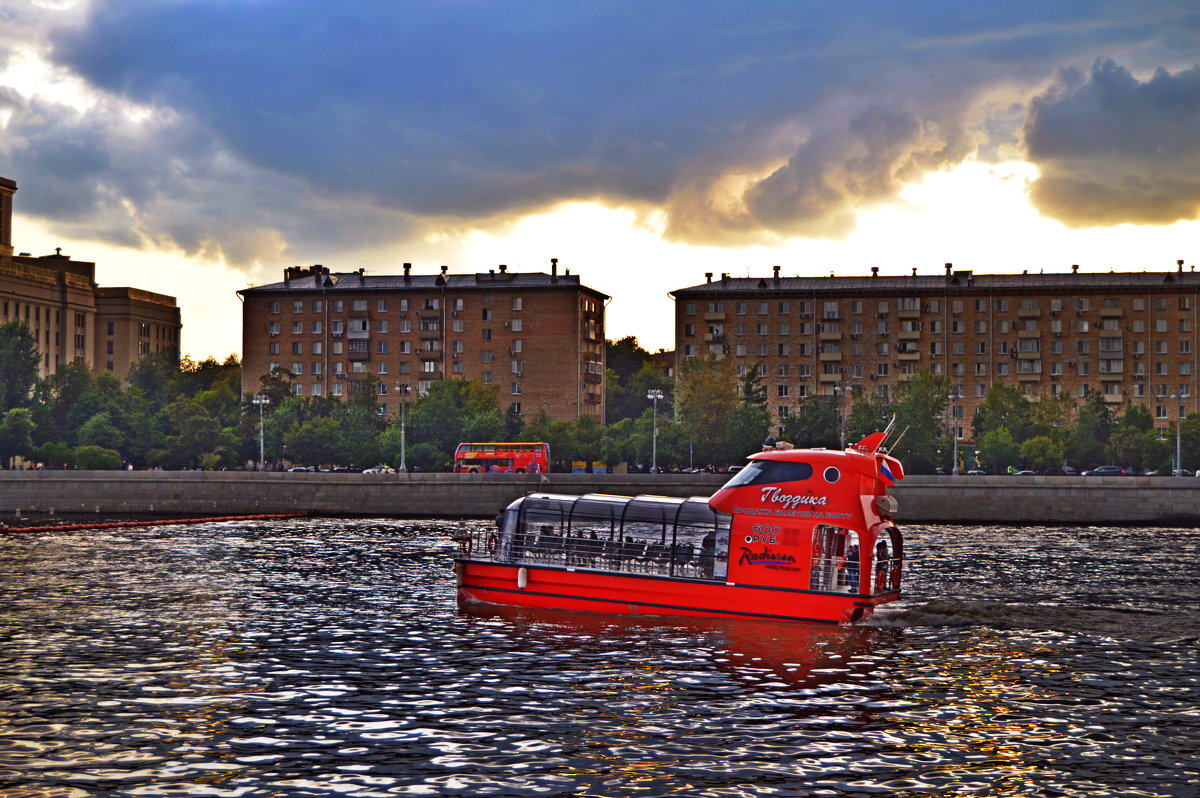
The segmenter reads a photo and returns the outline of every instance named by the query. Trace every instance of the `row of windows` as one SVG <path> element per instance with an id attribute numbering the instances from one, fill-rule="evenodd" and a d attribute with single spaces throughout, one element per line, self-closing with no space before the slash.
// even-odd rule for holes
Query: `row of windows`
<path id="1" fill-rule="evenodd" d="M 790 315 L 794 304 L 799 315 L 812 314 L 818 306 L 823 318 L 840 318 L 842 302 L 837 300 L 814 301 L 798 300 L 771 302 L 730 302 L 715 301 L 706 303 L 706 313 L 711 314 L 724 314 L 728 303 L 737 315 L 747 315 L 752 308 L 758 315 L 769 315 L 773 306 L 777 314 Z M 1008 298 L 994 299 L 992 309 L 998 313 L 1008 313 L 1015 307 L 1023 311 L 1040 311 L 1042 302 L 1046 302 L 1050 313 L 1062 312 L 1070 300 L 1077 312 L 1088 312 L 1094 309 L 1092 299 L 1088 297 L 1079 297 L 1072 300 L 1023 297 L 1017 304 Z M 897 311 L 936 313 L 943 313 L 943 299 L 924 300 L 919 297 L 902 297 L 891 300 L 879 300 L 874 302 L 876 314 L 887 315 L 894 306 Z M 968 305 L 977 313 L 988 312 L 988 299 L 981 298 L 972 300 L 958 299 L 951 300 L 947 303 L 951 313 L 962 313 Z M 1105 297 L 1100 299 L 1098 307 L 1103 310 L 1120 310 L 1122 306 L 1119 297 Z M 861 315 L 871 303 L 863 300 L 847 300 L 851 315 Z M 1132 312 L 1140 312 L 1146 309 L 1146 297 L 1135 297 L 1129 300 Z M 1169 297 L 1154 297 L 1153 310 L 1166 311 L 1170 304 Z M 1191 310 L 1191 296 L 1178 296 L 1175 303 L 1179 310 Z M 697 302 L 684 302 L 684 315 L 696 315 Z"/>
<path id="2" fill-rule="evenodd" d="M 1097 339 L 1076 339 L 1066 342 L 1055 340 L 1044 343 L 1039 339 L 1023 339 L 1013 342 L 1003 340 L 994 342 L 995 354 L 1002 356 L 1024 353 L 1047 352 L 1054 355 L 1064 354 L 1070 347 L 1078 355 L 1089 355 L 1098 339 L 1098 353 L 1119 357 L 1127 354 L 1137 358 L 1147 353 L 1146 342 L 1139 340 L 1126 343 L 1120 338 L 1101 338 Z M 917 341 L 877 342 L 869 346 L 861 342 L 854 342 L 844 345 L 839 341 L 827 341 L 818 345 L 805 342 L 772 344 L 760 343 L 752 346 L 756 357 L 807 357 L 819 354 L 849 354 L 853 356 L 863 356 L 869 352 L 879 355 L 887 355 L 893 351 L 899 354 L 920 354 Z M 928 342 L 929 356 L 940 357 L 948 351 L 955 355 L 965 355 L 967 345 L 961 341 L 951 342 L 948 349 L 942 341 Z M 725 344 L 711 344 L 709 350 L 714 354 L 723 355 L 732 353 L 738 357 L 750 357 L 752 344 L 736 343 L 731 347 Z M 1192 353 L 1192 340 L 1176 339 L 1177 354 L 1187 355 Z M 1153 349 L 1155 354 L 1165 355 L 1170 353 L 1170 340 L 1155 340 Z M 975 341 L 971 349 L 975 355 L 988 355 L 990 341 Z M 697 351 L 696 345 L 685 344 L 682 349 L 685 357 L 693 357 Z"/>
<path id="3" fill-rule="evenodd" d="M 389 306 L 397 312 L 407 312 L 418 307 L 424 310 L 441 310 L 441 297 L 429 297 L 413 300 L 406 298 L 390 300 L 382 298 L 376 299 L 374 304 L 376 312 L 383 313 L 389 312 Z M 344 312 L 348 304 L 352 311 L 359 312 L 367 311 L 371 301 L 367 299 L 355 299 L 348 302 L 341 299 L 328 300 L 330 311 L 334 313 Z M 326 312 L 326 300 L 316 299 L 308 302 L 310 312 L 319 314 Z M 453 311 L 463 311 L 465 307 L 464 298 L 449 298 L 446 303 L 447 308 Z M 265 303 L 269 313 L 279 314 L 283 305 L 280 300 L 270 300 Z M 291 313 L 305 313 L 305 304 L 304 300 L 291 300 Z M 511 297 L 511 308 L 514 312 L 523 310 L 523 297 Z M 484 321 L 491 319 L 492 308 L 484 308 L 482 312 Z M 483 302 L 491 303 L 491 295 L 483 295 Z"/>
<path id="4" fill-rule="evenodd" d="M 378 375 L 389 375 L 392 365 L 387 361 L 376 361 L 372 364 L 364 361 L 352 361 L 348 372 L 344 361 L 336 361 L 329 364 L 335 377 L 341 377 L 348 373 L 365 375 L 371 373 Z M 441 371 L 441 360 L 421 360 L 420 366 L 421 372 L 432 373 Z M 324 361 L 313 361 L 308 364 L 308 373 L 319 377 L 324 374 L 325 365 Z M 303 376 L 307 370 L 304 361 L 293 361 L 289 372 L 295 377 Z M 519 376 L 523 374 L 526 361 L 510 360 L 510 373 Z M 401 361 L 397 364 L 399 373 L 406 374 L 410 372 L 411 364 L 407 361 Z M 453 373 L 462 373 L 461 361 L 454 361 L 453 366 Z M 270 370 L 280 367 L 280 363 L 270 363 Z"/>
<path id="5" fill-rule="evenodd" d="M 391 341 L 383 340 L 375 342 L 375 354 L 411 354 L 415 352 L 441 352 L 442 347 L 440 339 L 428 339 L 419 341 Z M 367 354 L 371 350 L 370 341 L 363 339 L 354 339 L 347 341 L 334 341 L 329 343 L 329 354 L 338 355 L 349 353 Z M 307 348 L 309 354 L 316 355 L 326 354 L 324 341 L 307 342 L 291 342 L 291 355 L 304 355 Z M 456 355 L 465 352 L 465 343 L 461 340 L 448 341 L 448 351 Z M 512 354 L 522 353 L 523 349 L 523 339 L 513 339 L 508 345 L 506 351 Z M 281 354 L 281 346 L 279 342 L 268 342 L 268 354 L 273 356 Z M 493 349 L 479 350 L 482 362 L 491 362 L 493 355 Z"/>
<path id="6" fill-rule="evenodd" d="M 358 392 L 365 389 L 366 384 L 362 381 L 349 380 L 350 387 L 346 388 L 343 382 L 334 382 L 330 384 L 328 395 L 336 397 Z M 319 382 L 308 385 L 308 395 L 315 397 L 325 395 L 325 384 Z M 434 380 L 428 379 L 418 382 L 417 395 L 424 396 L 430 389 Z M 390 394 L 389 384 L 380 382 L 375 385 L 375 395 L 385 397 Z M 519 381 L 512 381 L 510 385 L 510 395 L 519 396 L 523 394 L 523 384 Z M 305 386 L 300 383 L 293 383 L 292 388 L 293 394 L 298 396 L 305 394 Z M 480 380 L 485 384 L 493 384 L 491 372 L 484 372 Z M 381 413 L 386 411 L 379 407 Z M 516 413 L 520 412 L 519 404 Z"/>
<path id="7" fill-rule="evenodd" d="M 1146 391 L 1147 386 L 1143 384 L 1134 385 L 1129 396 L 1134 399 L 1144 399 L 1151 397 L 1158 401 L 1173 399 L 1191 399 L 1191 383 L 1180 383 L 1177 387 L 1161 384 L 1153 386 L 1153 392 Z M 777 399 L 804 399 L 818 394 L 811 385 L 803 384 L 777 386 Z M 872 392 L 876 397 L 887 401 L 893 389 L 888 384 L 880 384 L 869 388 L 862 386 L 863 392 Z M 1119 384 L 1110 383 L 1099 386 L 1100 392 L 1107 397 L 1120 397 L 1124 395 Z M 990 387 L 987 383 L 976 383 L 974 395 L 976 399 L 984 399 Z M 1022 386 L 1023 392 L 1029 395 L 1037 395 L 1042 392 L 1039 383 L 1027 383 Z M 1077 386 L 1075 395 L 1082 399 L 1096 387 L 1085 383 Z M 1062 384 L 1053 383 L 1048 386 L 1049 395 L 1059 395 L 1066 392 Z M 1168 417 L 1168 405 L 1157 405 L 1156 418 L 1163 419 Z M 965 407 L 957 404 L 953 409 L 956 418 L 966 418 Z M 789 415 L 791 406 L 781 405 L 777 409 L 781 418 Z M 1186 406 L 1179 406 L 1177 418 L 1183 417 L 1188 411 Z M 959 385 L 960 396 L 967 396 Z M 826 391 L 818 395 L 833 396 Z"/>
<path id="8" fill-rule="evenodd" d="M 346 333 L 371 333 L 370 321 L 364 318 L 358 319 L 352 318 L 348 320 L 330 320 L 329 331 L 333 337 L 341 336 Z M 406 319 L 396 321 L 394 330 L 388 319 L 376 319 L 375 332 L 379 334 L 388 334 L 393 331 L 402 334 L 412 333 L 414 328 L 413 322 Z M 436 318 L 419 319 L 415 328 L 420 332 L 441 332 L 441 320 Z M 323 335 L 325 328 L 324 320 L 312 320 L 308 325 L 308 334 Z M 502 324 L 515 332 L 523 332 L 523 320 L 518 318 Z M 305 321 L 293 321 L 291 329 L 292 334 L 299 335 L 306 334 Z M 450 331 L 460 333 L 465 331 L 464 321 L 460 319 L 451 320 Z M 268 327 L 268 335 L 279 335 L 282 328 L 280 322 L 269 322 Z M 492 331 L 488 327 L 487 335 Z"/>
<path id="9" fill-rule="evenodd" d="M 1067 332 L 1086 334 L 1093 330 L 1122 331 L 1122 319 L 1108 317 L 1097 324 L 1085 319 L 1075 319 L 1069 322 L 1058 319 L 1051 320 L 1046 331 L 1058 335 Z M 1009 334 L 1014 331 L 1036 332 L 1043 331 L 1036 318 L 1015 321 L 999 320 L 994 323 L 994 332 L 1000 335 Z M 900 332 L 919 332 L 923 329 L 936 336 L 944 333 L 947 327 L 942 320 L 933 319 L 926 322 L 915 320 L 901 320 L 898 327 Z M 795 325 L 796 334 L 802 336 L 825 333 L 842 334 L 841 323 L 835 321 L 822 323 L 800 322 Z M 771 323 L 761 322 L 754 324 L 753 331 L 756 336 L 780 335 L 787 336 L 792 334 L 793 325 L 785 321 L 775 323 L 773 332 Z M 1147 332 L 1146 320 L 1138 318 L 1125 324 L 1125 330 L 1134 333 Z M 952 319 L 948 327 L 952 334 L 968 333 L 967 322 Z M 1153 332 L 1169 333 L 1170 320 L 1165 318 L 1153 319 Z M 726 335 L 723 324 L 708 324 L 706 333 L 716 339 Z M 989 322 L 985 319 L 976 319 L 972 326 L 974 334 L 988 334 Z M 846 326 L 850 337 L 861 336 L 865 330 L 862 322 L 852 322 Z M 1182 316 L 1176 320 L 1177 332 L 1191 333 L 1191 319 Z M 881 336 L 891 335 L 890 323 L 885 320 L 875 323 L 875 334 Z M 737 337 L 745 337 L 750 329 L 746 323 L 735 323 L 732 334 Z M 684 323 L 683 337 L 696 337 L 697 324 Z"/>

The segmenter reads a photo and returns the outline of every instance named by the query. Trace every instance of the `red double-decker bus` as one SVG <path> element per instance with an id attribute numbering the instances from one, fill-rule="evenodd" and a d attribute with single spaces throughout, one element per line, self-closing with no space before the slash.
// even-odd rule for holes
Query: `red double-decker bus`
<path id="1" fill-rule="evenodd" d="M 550 453 L 548 444 L 543 442 L 497 442 L 475 443 L 465 442 L 459 444 L 454 455 L 454 471 L 461 473 L 530 473 L 547 472 L 549 465 Z"/>

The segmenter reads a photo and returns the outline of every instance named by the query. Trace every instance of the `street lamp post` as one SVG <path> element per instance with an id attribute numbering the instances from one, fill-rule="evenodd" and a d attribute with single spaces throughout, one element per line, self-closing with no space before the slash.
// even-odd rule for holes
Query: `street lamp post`
<path id="1" fill-rule="evenodd" d="M 837 401 L 840 448 L 845 450 L 845 409 L 844 405 L 846 392 L 850 387 L 848 383 L 838 382 L 833 388 Z"/>
<path id="2" fill-rule="evenodd" d="M 264 406 L 270 404 L 270 399 L 264 395 L 257 395 L 251 400 L 253 405 L 257 405 L 260 411 L 260 453 L 259 466 L 258 470 L 262 471 L 265 470 L 265 464 L 264 423 Z"/>
<path id="3" fill-rule="evenodd" d="M 1169 395 L 1176 407 L 1176 443 L 1174 476 L 1180 476 L 1182 467 L 1181 460 L 1181 428 L 1182 414 L 1179 407 L 1178 401 L 1182 396 L 1177 392 L 1173 392 Z"/>
<path id="4" fill-rule="evenodd" d="M 951 422 L 950 426 L 953 440 L 953 452 L 952 475 L 959 475 L 958 444 L 958 433 L 956 424 L 958 403 L 961 395 L 956 388 L 949 396 L 952 404 L 951 415 Z"/>
<path id="5" fill-rule="evenodd" d="M 657 437 L 658 433 L 657 420 L 657 402 L 665 397 L 662 390 L 658 389 L 650 389 L 647 393 L 647 398 L 652 400 L 652 460 L 651 473 L 655 473 L 657 465 Z"/>
<path id="6" fill-rule="evenodd" d="M 399 398 L 401 413 L 401 458 L 399 466 L 400 473 L 406 472 L 406 409 L 407 399 L 410 393 L 410 384 L 407 382 L 396 383 L 396 390 Z"/>

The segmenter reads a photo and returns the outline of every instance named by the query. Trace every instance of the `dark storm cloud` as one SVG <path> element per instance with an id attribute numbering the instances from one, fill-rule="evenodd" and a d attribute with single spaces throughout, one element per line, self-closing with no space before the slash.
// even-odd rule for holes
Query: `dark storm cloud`
<path id="1" fill-rule="evenodd" d="M 1195 23 L 1172 3 L 926 4 L 750 2 L 529 2 L 339 3 L 313 0 L 97 2 L 87 17 L 51 36 L 53 59 L 99 89 L 162 114 L 139 128 L 117 113 L 81 118 L 42 109 L 56 124 L 38 132 L 31 108 L 9 124 L 28 140 L 21 152 L 39 167 L 21 189 L 26 198 L 46 168 L 57 182 L 33 206 L 48 215 L 57 202 L 79 224 L 133 214 L 139 234 L 200 251 L 241 231 L 242 244 L 221 244 L 233 260 L 266 256 L 274 246 L 304 247 L 321 240 L 360 241 L 402 236 L 410 222 L 447 217 L 474 219 L 520 212 L 560 200 L 597 198 L 665 209 L 670 237 L 696 242 L 753 241 L 788 235 L 837 236 L 852 229 L 858 209 L 895 196 L 903 182 L 1015 138 L 1024 101 L 1065 63 L 1087 64 L 1118 48 L 1132 60 L 1185 49 Z"/>
<path id="2" fill-rule="evenodd" d="M 1125 222 L 1161 224 L 1196 218 L 1200 209 L 1200 66 L 1172 74 L 1160 68 L 1148 81 L 1140 82 L 1129 71 L 1107 59 L 1096 64 L 1089 74 L 1065 73 L 1061 85 L 1034 99 L 1024 134 L 1030 158 L 1043 172 L 1031 195 L 1038 209 L 1074 227 L 1109 225 Z"/>

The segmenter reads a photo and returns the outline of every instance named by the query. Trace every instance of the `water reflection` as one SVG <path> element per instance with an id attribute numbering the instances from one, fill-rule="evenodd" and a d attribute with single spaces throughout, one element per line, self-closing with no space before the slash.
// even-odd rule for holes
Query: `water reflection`
<path id="1" fill-rule="evenodd" d="M 912 795 L 1191 795 L 1200 792 L 1194 742 L 1200 730 L 1200 693 L 1195 682 L 1198 536 L 1192 530 L 1033 530 L 913 528 L 907 599 L 877 614 L 873 626 L 835 629 L 776 623 L 632 617 L 456 605 L 449 562 L 455 523 L 309 520 L 119 531 L 113 534 L 0 538 L 0 789 L 32 795 L 244 796 L 293 795 Z M 1164 569 L 1164 551 L 1180 555 Z"/>

